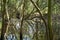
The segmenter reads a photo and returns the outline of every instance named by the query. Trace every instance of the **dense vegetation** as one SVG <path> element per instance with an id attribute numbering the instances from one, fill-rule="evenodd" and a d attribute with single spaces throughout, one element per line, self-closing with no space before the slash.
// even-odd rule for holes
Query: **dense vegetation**
<path id="1" fill-rule="evenodd" d="M 8 40 L 11 35 L 15 36 L 11 39 L 13 40 L 60 40 L 60 0 L 0 0 L 0 39 L 3 40 Z"/>

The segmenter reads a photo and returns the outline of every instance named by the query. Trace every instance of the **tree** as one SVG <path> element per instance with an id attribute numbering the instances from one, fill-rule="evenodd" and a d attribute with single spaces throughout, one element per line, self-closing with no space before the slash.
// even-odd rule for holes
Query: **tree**
<path id="1" fill-rule="evenodd" d="M 1 36 L 1 40 L 4 40 L 4 36 L 6 29 L 7 22 L 6 21 L 8 20 L 5 20 L 6 8 L 5 9 L 6 4 L 6 0 L 2 0 L 3 5 L 2 3 L 3 6 L 1 6 L 2 8 L 1 7 L 2 13 L 2 25 Z M 6 23 L 5 24 L 5 22 L 6 22 Z"/>
<path id="2" fill-rule="evenodd" d="M 3 4 L 1 5 L 2 6 L 1 9 L 2 10 L 2 30 L 1 30 L 1 40 L 4 40 L 4 36 L 7 31 L 8 21 L 9 21 L 9 15 L 7 10 L 7 3 L 6 3 L 6 0 L 3 0 L 3 2 L 2 2 Z M 2 5 L 3 5 L 3 6 Z"/>
<path id="3" fill-rule="evenodd" d="M 23 8 L 22 6 L 23 10 L 22 8 L 23 13 L 22 11 L 22 17 L 20 29 L 20 40 L 23 40 L 22 28 L 24 19 L 24 10 L 25 4 L 25 0 L 23 0 Z"/>
<path id="4" fill-rule="evenodd" d="M 30 0 L 37 10 L 40 15 L 40 16 L 44 23 L 46 28 L 47 40 L 50 40 L 48 39 L 49 35 L 48 30 L 49 32 L 46 21 L 45 20 L 40 11 L 40 9 L 37 5 L 36 3 L 35 3 L 31 0 Z"/>
<path id="5" fill-rule="evenodd" d="M 38 40 L 38 23 L 36 18 L 36 40 Z"/>
<path id="6" fill-rule="evenodd" d="M 52 28 L 51 17 L 51 0 L 48 0 L 48 24 L 49 36 L 49 40 L 53 40 L 53 33 Z"/>

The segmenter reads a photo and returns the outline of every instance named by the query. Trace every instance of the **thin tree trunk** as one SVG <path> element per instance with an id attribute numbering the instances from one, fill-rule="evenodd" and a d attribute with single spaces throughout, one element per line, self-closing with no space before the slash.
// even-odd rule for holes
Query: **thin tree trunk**
<path id="1" fill-rule="evenodd" d="M 52 25 L 51 16 L 51 0 L 48 0 L 48 23 L 49 35 L 49 40 L 53 40 L 53 33 L 52 27 L 51 23 Z"/>
<path id="2" fill-rule="evenodd" d="M 36 40 L 38 40 L 38 23 L 37 20 L 39 19 L 36 19 Z"/>
<path id="3" fill-rule="evenodd" d="M 23 13 L 22 11 L 22 17 L 20 29 L 20 40 L 23 40 L 22 28 L 24 19 L 24 10 L 25 4 L 25 0 L 23 0 L 23 11 L 22 9 Z"/>

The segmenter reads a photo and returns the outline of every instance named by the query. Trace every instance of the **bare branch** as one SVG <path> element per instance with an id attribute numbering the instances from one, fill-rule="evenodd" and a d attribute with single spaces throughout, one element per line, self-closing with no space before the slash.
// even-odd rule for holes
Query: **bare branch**
<path id="1" fill-rule="evenodd" d="M 35 3 L 31 0 L 30 0 L 35 7 L 39 13 L 42 20 L 44 21 L 45 25 L 46 27 L 47 25 L 47 24 L 40 11 L 40 9 L 37 5 L 36 3 Z"/>

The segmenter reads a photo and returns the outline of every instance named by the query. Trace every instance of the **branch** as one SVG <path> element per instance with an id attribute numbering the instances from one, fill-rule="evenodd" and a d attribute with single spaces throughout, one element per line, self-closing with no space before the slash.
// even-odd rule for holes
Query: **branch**
<path id="1" fill-rule="evenodd" d="M 37 5 L 36 3 L 35 3 L 31 0 L 30 0 L 35 7 L 39 13 L 42 20 L 44 21 L 45 25 L 46 27 L 47 25 L 47 24 L 40 11 L 40 9 Z"/>

